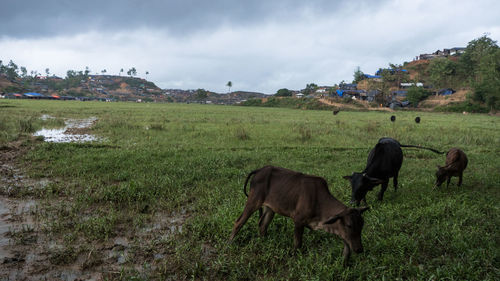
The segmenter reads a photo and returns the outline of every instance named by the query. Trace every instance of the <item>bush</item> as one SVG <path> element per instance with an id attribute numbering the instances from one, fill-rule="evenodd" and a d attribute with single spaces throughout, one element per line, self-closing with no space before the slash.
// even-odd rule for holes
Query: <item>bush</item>
<path id="1" fill-rule="evenodd" d="M 409 100 L 413 107 L 416 107 L 420 101 L 421 101 L 428 97 L 430 94 L 428 91 L 421 87 L 413 86 L 408 90 L 407 95 L 408 102 Z"/>

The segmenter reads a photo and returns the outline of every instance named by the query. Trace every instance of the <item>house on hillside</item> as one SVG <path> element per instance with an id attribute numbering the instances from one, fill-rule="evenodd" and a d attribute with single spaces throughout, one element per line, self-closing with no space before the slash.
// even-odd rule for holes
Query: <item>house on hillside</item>
<path id="1" fill-rule="evenodd" d="M 400 87 L 404 89 L 407 88 L 409 88 L 413 86 L 419 87 L 423 87 L 424 85 L 423 83 L 419 82 L 415 83 L 400 83 Z"/>
<path id="2" fill-rule="evenodd" d="M 332 87 L 318 87 L 315 92 L 315 93 L 322 94 L 329 92 L 327 91 Z"/>
<path id="3" fill-rule="evenodd" d="M 462 47 L 455 47 L 449 49 L 437 50 L 436 52 L 429 54 L 420 54 L 417 58 L 420 60 L 429 60 L 441 57 L 445 57 L 459 55 L 463 54 L 465 52 L 466 48 Z"/>
<path id="4" fill-rule="evenodd" d="M 441 89 L 437 91 L 437 95 L 450 95 L 456 92 L 456 91 L 450 88 L 443 88 L 445 89 Z"/>
<path id="5" fill-rule="evenodd" d="M 369 79 L 379 79 L 383 77 L 379 75 L 375 75 L 363 74 L 364 78 Z"/>
<path id="6" fill-rule="evenodd" d="M 338 89 L 336 92 L 337 96 L 344 98 L 355 98 L 359 99 L 364 100 L 367 98 L 367 95 L 365 90 L 347 90 Z"/>
<path id="7" fill-rule="evenodd" d="M 372 102 L 375 101 L 376 97 L 381 94 L 381 91 L 377 90 L 371 90 L 366 93 L 366 99 L 368 102 Z"/>
<path id="8" fill-rule="evenodd" d="M 443 51 L 446 56 L 451 56 L 463 54 L 465 52 L 466 48 L 462 47 L 453 47 L 455 48 L 448 49 L 444 49 Z"/>
<path id="9" fill-rule="evenodd" d="M 339 85 L 339 89 L 342 90 L 357 90 L 357 84 L 350 84 L 342 83 Z"/>

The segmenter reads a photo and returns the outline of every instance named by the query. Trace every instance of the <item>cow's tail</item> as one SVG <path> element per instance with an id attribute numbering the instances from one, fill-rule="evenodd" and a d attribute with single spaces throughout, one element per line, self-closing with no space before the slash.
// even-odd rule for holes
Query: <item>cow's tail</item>
<path id="1" fill-rule="evenodd" d="M 248 182 L 252 176 L 256 174 L 260 169 L 259 169 L 252 171 L 248 174 L 246 179 L 245 182 L 243 190 L 245 195 L 246 195 L 247 198 L 248 196 L 248 195 L 246 191 L 246 187 L 248 183 Z"/>
<path id="2" fill-rule="evenodd" d="M 425 147 L 413 145 L 402 145 L 402 144 L 399 146 L 404 147 L 410 147 L 422 149 L 426 149 L 438 154 L 443 154 L 445 153 L 432 148 Z"/>

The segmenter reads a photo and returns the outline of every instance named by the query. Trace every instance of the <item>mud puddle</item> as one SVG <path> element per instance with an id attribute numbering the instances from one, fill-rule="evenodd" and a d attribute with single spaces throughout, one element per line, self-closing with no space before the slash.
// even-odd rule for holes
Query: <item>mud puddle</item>
<path id="1" fill-rule="evenodd" d="M 43 128 L 32 135 L 37 136 L 43 136 L 46 142 L 62 143 L 77 142 L 83 142 L 100 141 L 103 139 L 88 133 L 89 129 L 96 123 L 97 119 L 96 117 L 92 117 L 85 119 L 65 119 L 65 127 L 60 129 L 49 129 Z M 43 115 L 40 119 L 45 120 L 52 118 L 54 118 L 48 115 Z"/>

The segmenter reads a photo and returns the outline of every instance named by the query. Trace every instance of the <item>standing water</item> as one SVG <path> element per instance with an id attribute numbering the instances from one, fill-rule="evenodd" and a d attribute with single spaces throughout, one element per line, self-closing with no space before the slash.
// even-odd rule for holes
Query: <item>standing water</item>
<path id="1" fill-rule="evenodd" d="M 46 129 L 44 128 L 34 133 L 34 136 L 43 136 L 45 141 L 50 142 L 60 143 L 79 142 L 84 142 L 97 141 L 101 139 L 96 136 L 84 133 L 85 129 L 89 128 L 97 121 L 97 117 L 91 117 L 86 119 L 65 119 L 65 127 L 61 129 Z M 46 116 L 42 116 L 42 118 L 51 118 Z"/>

